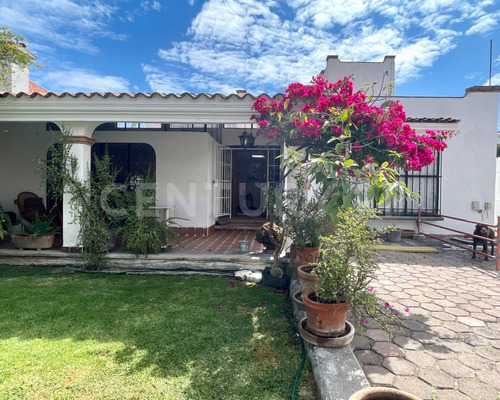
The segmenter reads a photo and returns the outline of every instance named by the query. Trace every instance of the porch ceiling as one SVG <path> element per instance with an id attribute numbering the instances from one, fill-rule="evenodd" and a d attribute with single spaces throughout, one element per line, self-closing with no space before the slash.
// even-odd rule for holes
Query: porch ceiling
<path id="1" fill-rule="evenodd" d="M 138 122 L 202 123 L 247 123 L 253 112 L 251 108 L 256 97 L 249 95 L 241 97 L 235 95 L 225 96 L 217 94 L 213 96 L 205 95 L 194 96 L 189 94 L 179 95 L 144 94 L 135 96 L 127 95 L 110 95 L 98 94 L 93 95 L 81 93 L 74 95 L 55 95 L 37 96 L 2 94 L 0 98 L 0 121 L 14 121 L 18 122 L 39 121 L 58 121 L 65 122 L 69 121 L 110 122 L 115 121 Z"/>

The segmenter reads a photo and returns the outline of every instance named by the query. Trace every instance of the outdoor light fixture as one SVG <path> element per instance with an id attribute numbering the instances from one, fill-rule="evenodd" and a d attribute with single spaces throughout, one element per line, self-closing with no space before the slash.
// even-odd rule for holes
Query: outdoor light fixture
<path id="1" fill-rule="evenodd" d="M 253 133 L 247 133 L 246 129 L 239 137 L 241 146 L 244 148 L 251 147 L 253 146 L 255 141 L 255 137 L 251 134 Z"/>
<path id="2" fill-rule="evenodd" d="M 253 158 L 257 158 L 255 159 L 260 158 L 262 159 L 266 157 L 262 154 L 252 154 L 251 157 Z"/>

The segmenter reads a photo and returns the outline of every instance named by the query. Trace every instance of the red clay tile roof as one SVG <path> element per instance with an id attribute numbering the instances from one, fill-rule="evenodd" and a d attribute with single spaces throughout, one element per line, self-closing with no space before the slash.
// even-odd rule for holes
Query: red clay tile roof
<path id="1" fill-rule="evenodd" d="M 156 92 L 150 93 L 143 92 L 137 93 L 123 93 L 101 92 L 79 92 L 73 93 L 67 92 L 57 93 L 47 91 L 43 92 L 32 92 L 28 93 L 22 92 L 15 93 L 9 92 L 0 92 L 0 98 L 4 98 L 10 96 L 18 98 L 23 97 L 28 97 L 33 98 L 39 96 L 46 98 L 53 97 L 61 98 L 68 97 L 77 98 L 81 97 L 90 98 L 94 97 L 109 98 L 109 97 L 120 98 L 124 97 L 135 98 L 141 97 L 150 98 L 157 96 L 163 98 L 168 98 L 172 97 L 179 98 L 190 97 L 194 99 L 205 97 L 210 99 L 218 97 L 223 99 L 227 99 L 235 97 L 243 99 L 248 97 L 251 99 L 255 99 L 262 96 L 269 98 L 271 98 L 271 96 L 265 93 L 258 96 L 253 95 L 248 93 L 242 96 L 234 93 L 233 94 L 225 95 L 219 93 L 211 94 L 205 93 L 195 94 L 186 92 L 181 94 L 177 93 L 168 93 L 168 94 Z M 272 98 L 276 98 L 283 95 L 281 94 L 277 94 Z"/>
<path id="2" fill-rule="evenodd" d="M 49 91 L 32 81 L 30 79 L 29 84 L 29 92 L 26 94 L 32 95 L 30 94 L 37 93 L 41 95 L 45 95 L 49 93 Z"/>

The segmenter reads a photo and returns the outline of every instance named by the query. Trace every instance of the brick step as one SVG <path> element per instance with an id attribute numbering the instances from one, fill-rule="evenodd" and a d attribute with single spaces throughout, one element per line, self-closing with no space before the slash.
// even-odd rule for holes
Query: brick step
<path id="1" fill-rule="evenodd" d="M 234 225 L 239 226 L 255 226 L 260 227 L 263 223 L 267 222 L 264 220 L 260 221 L 248 220 L 222 220 L 220 224 L 220 226 L 230 226 Z"/>
<path id="2" fill-rule="evenodd" d="M 260 225 L 256 226 L 246 225 L 226 224 L 228 225 L 215 225 L 215 229 L 219 231 L 256 231 L 259 229 Z"/>

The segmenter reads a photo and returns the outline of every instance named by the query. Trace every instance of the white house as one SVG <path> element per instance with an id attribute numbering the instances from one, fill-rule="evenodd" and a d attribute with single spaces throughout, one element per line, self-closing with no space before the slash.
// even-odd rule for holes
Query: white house
<path id="1" fill-rule="evenodd" d="M 211 235 L 219 218 L 233 218 L 243 215 L 255 217 L 265 212 L 258 182 L 274 184 L 279 177 L 276 157 L 282 150 L 264 138 L 257 137 L 252 147 L 242 147 L 239 137 L 244 133 L 252 134 L 250 122 L 251 107 L 256 97 L 243 91 L 231 95 L 138 93 L 46 93 L 34 86 L 31 92 L 26 85 L 0 93 L 0 201 L 6 210 L 17 211 L 13 201 L 20 192 L 29 191 L 46 198 L 46 188 L 40 186 L 40 179 L 36 171 L 37 158 L 45 159 L 52 141 L 51 130 L 66 127 L 72 131 L 72 151 L 79 161 L 81 179 L 86 179 L 91 163 L 91 153 L 101 151 L 106 142 L 123 169 L 123 175 L 141 175 L 149 165 L 154 168 L 157 185 L 157 205 L 173 215 L 187 219 L 180 221 L 186 234 Z M 495 203 L 495 177 L 496 137 L 499 86 L 467 88 L 463 97 L 400 97 L 411 124 L 418 132 L 433 129 L 453 130 L 459 133 L 449 141 L 449 147 L 435 164 L 419 174 L 403 176 L 410 188 L 420 194 L 422 206 L 427 210 L 462 218 L 493 222 L 494 210 L 487 207 Z M 351 73 L 358 88 L 366 83 L 394 81 L 394 56 L 386 56 L 383 62 L 365 63 L 340 62 L 336 56 L 329 56 L 323 75 L 333 81 Z M 403 228 L 416 229 L 416 205 L 403 202 L 385 205 L 383 218 Z M 74 223 L 66 205 L 64 209 L 63 244 L 67 250 L 77 246 L 78 224 Z M 445 221 L 452 228 L 466 230 L 471 228 L 458 221 Z M 428 226 L 425 232 L 448 233 Z M 480 214 L 472 209 L 473 204 L 484 211 Z M 29 83 L 26 75 L 22 80 Z"/>

